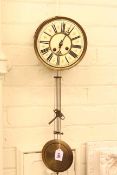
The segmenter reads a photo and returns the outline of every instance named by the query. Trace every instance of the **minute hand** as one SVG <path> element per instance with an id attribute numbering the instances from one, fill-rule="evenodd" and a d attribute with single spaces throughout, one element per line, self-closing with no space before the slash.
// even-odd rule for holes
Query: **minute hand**
<path id="1" fill-rule="evenodd" d="M 70 30 L 71 27 L 69 27 L 69 28 L 66 32 L 67 35 L 69 35 L 75 27 L 75 26 Z"/>

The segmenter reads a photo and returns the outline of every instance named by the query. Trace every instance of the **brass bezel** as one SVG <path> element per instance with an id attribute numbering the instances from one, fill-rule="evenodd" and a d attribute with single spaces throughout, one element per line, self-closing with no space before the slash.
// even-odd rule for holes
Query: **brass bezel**
<path id="1" fill-rule="evenodd" d="M 41 23 L 36 30 L 35 34 L 34 35 L 34 49 L 38 59 L 46 66 L 51 69 L 56 70 L 62 70 L 69 69 L 73 67 L 79 63 L 81 61 L 85 54 L 87 49 L 87 38 L 86 34 L 84 30 L 80 24 L 74 20 L 70 18 L 61 16 L 56 16 L 51 18 L 50 18 Z M 43 27 L 47 24 L 53 21 L 57 20 L 59 19 L 63 19 L 68 20 L 76 24 L 76 26 L 78 26 L 82 32 L 84 40 L 84 46 L 83 51 L 81 55 L 77 60 L 77 61 L 70 65 L 63 67 L 59 67 L 53 66 L 45 62 L 41 56 L 38 50 L 37 46 L 37 42 L 38 36 Z"/>

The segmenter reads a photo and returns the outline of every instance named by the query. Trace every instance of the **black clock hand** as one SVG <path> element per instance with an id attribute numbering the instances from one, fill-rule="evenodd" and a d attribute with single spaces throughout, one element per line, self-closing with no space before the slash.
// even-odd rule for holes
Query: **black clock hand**
<path id="1" fill-rule="evenodd" d="M 60 49 L 63 44 L 63 40 L 64 41 L 67 35 L 66 34 L 62 40 L 61 40 L 59 44 L 59 47 Z"/>
<path id="2" fill-rule="evenodd" d="M 67 35 L 65 35 L 62 41 L 62 43 L 65 39 Z"/>
<path id="3" fill-rule="evenodd" d="M 70 35 L 70 34 L 75 27 L 76 26 L 72 27 L 72 29 L 71 29 L 71 25 L 69 28 L 66 32 L 67 35 Z M 70 29 L 71 29 L 71 30 Z"/>
<path id="4" fill-rule="evenodd" d="M 62 45 L 63 45 L 63 41 L 61 40 L 59 44 L 59 51 Z"/>

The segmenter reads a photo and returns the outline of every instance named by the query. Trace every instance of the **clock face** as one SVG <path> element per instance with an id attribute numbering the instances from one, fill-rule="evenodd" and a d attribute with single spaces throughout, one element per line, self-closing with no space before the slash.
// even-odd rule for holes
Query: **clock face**
<path id="1" fill-rule="evenodd" d="M 34 38 L 34 47 L 37 57 L 46 65 L 50 68 L 53 69 L 60 70 L 70 68 L 74 66 L 81 61 L 81 60 L 85 54 L 87 47 L 87 38 L 85 33 L 82 27 L 75 21 L 69 18 L 65 17 L 57 17 L 59 16 L 52 18 L 45 21 L 38 27 L 35 33 Z"/>

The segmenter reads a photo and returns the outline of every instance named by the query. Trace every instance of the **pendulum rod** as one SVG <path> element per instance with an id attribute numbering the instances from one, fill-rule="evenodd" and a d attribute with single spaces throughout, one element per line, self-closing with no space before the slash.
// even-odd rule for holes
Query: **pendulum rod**
<path id="1" fill-rule="evenodd" d="M 61 114 L 61 78 L 60 73 L 61 72 L 57 71 L 57 75 L 53 77 L 55 78 L 56 91 L 55 89 L 56 98 L 55 103 L 56 103 L 55 106 L 55 110 L 57 111 L 56 115 L 58 115 L 58 117 L 57 116 L 55 123 L 56 121 L 55 126 L 55 134 L 57 134 L 57 139 L 59 134 L 60 136 L 61 134 L 61 116 L 59 116 Z"/>
<path id="2" fill-rule="evenodd" d="M 60 71 L 57 71 L 57 75 L 55 77 L 54 75 L 55 81 L 55 99 L 56 97 L 55 101 L 55 105 L 54 109 L 55 117 L 48 123 L 50 124 L 54 121 L 55 126 L 54 129 L 54 135 L 58 136 L 57 137 L 57 140 L 59 135 L 61 139 L 61 135 L 63 134 L 61 131 L 61 120 L 64 120 L 65 118 L 61 111 L 61 80 Z"/>

